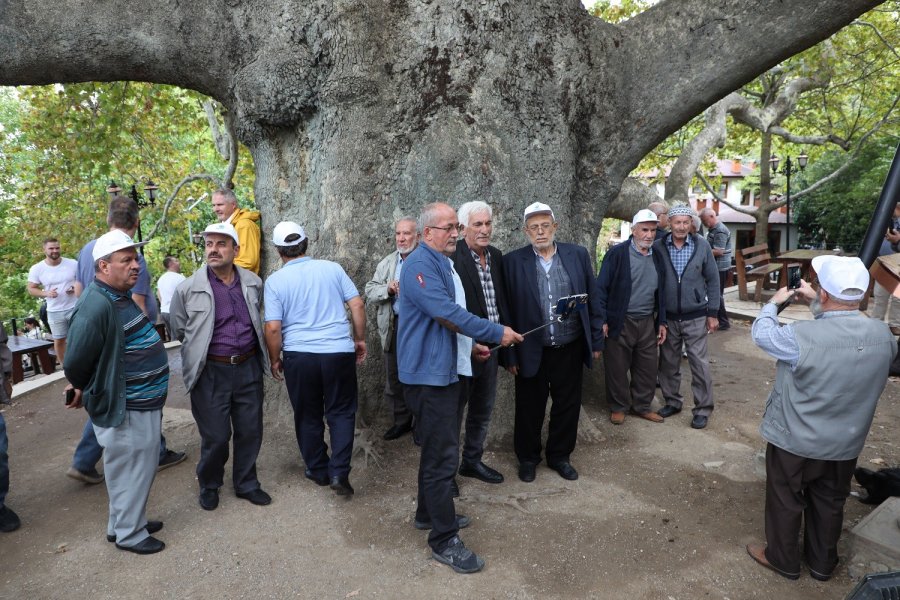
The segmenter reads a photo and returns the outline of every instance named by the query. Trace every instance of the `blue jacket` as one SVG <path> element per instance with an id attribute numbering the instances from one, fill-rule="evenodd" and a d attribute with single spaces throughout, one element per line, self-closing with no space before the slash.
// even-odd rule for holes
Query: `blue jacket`
<path id="1" fill-rule="evenodd" d="M 598 293 L 604 316 L 604 321 L 608 326 L 608 337 L 617 338 L 623 329 L 631 292 L 630 249 L 633 237 L 615 246 L 605 255 L 598 278 Z M 665 288 L 666 275 L 661 254 L 654 250 L 653 258 L 659 280 L 655 299 L 657 308 L 655 318 L 656 327 L 667 325 L 665 295 L 659 292 Z"/>
<path id="2" fill-rule="evenodd" d="M 510 326 L 519 333 L 529 331 L 548 322 L 542 311 L 536 273 L 535 254 L 531 244 L 503 256 L 506 281 L 506 295 L 510 300 Z M 602 350 L 604 343 L 602 332 L 602 313 L 596 292 L 594 272 L 587 249 L 579 245 L 557 242 L 557 255 L 570 279 L 573 293 L 588 293 L 588 308 L 577 312 L 583 328 L 585 341 L 583 359 L 585 366 L 592 367 L 592 351 Z M 539 332 L 526 337 L 524 342 L 509 349 L 507 359 L 509 366 L 518 366 L 520 377 L 533 377 L 538 371 L 543 353 L 542 339 Z"/>
<path id="3" fill-rule="evenodd" d="M 456 331 L 477 340 L 500 343 L 505 328 L 486 319 L 478 318 L 456 304 L 450 259 L 424 244 L 420 244 L 404 261 L 401 273 L 398 318 L 397 357 L 400 381 L 405 384 L 416 385 L 447 386 L 458 381 L 456 369 L 457 359 Z"/>

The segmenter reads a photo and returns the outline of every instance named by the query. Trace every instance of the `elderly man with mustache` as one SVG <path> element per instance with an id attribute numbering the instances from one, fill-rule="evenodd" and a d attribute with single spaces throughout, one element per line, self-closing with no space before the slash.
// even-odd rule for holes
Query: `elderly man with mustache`
<path id="1" fill-rule="evenodd" d="M 229 441 L 234 430 L 233 484 L 236 496 L 257 505 L 268 505 L 272 498 L 261 488 L 256 471 L 256 460 L 261 446 L 263 430 L 263 370 L 269 365 L 261 318 L 262 282 L 256 274 L 234 263 L 241 252 L 238 233 L 230 223 L 220 222 L 208 226 L 204 232 L 206 265 L 177 287 L 170 306 L 170 319 L 174 336 L 182 342 L 181 350 L 184 382 L 191 395 L 192 411 L 201 436 L 201 454 L 196 471 L 200 489 L 199 504 L 205 510 L 214 510 L 219 504 L 219 489 L 223 484 L 224 468 L 229 456 Z"/>

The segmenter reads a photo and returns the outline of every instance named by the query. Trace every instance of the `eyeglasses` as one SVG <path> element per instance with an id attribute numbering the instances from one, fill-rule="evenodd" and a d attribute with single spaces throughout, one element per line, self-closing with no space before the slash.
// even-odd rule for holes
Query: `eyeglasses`
<path id="1" fill-rule="evenodd" d="M 524 229 L 532 233 L 536 233 L 542 231 L 548 231 L 552 229 L 554 223 L 547 223 L 543 224 L 535 224 L 524 227 Z"/>
<path id="2" fill-rule="evenodd" d="M 446 226 L 440 227 L 431 225 L 425 227 L 428 227 L 432 229 L 436 229 L 444 231 L 445 233 L 449 233 L 450 231 L 455 229 L 458 233 L 460 231 L 465 227 L 461 224 L 451 224 Z"/>

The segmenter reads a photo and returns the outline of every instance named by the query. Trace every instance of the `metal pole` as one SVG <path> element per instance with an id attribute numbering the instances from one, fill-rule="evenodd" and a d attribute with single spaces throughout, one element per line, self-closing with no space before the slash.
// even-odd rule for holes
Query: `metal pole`
<path id="1" fill-rule="evenodd" d="M 790 252 L 790 230 L 791 220 L 790 207 L 791 209 L 790 200 L 790 190 L 791 166 L 791 161 L 790 156 L 787 156 L 785 164 L 786 184 L 786 252 Z"/>
<path id="2" fill-rule="evenodd" d="M 865 235 L 858 255 L 867 268 L 871 267 L 877 256 L 880 245 L 889 226 L 894 208 L 900 199 L 900 143 L 897 148 L 883 187 L 871 221 Z"/>

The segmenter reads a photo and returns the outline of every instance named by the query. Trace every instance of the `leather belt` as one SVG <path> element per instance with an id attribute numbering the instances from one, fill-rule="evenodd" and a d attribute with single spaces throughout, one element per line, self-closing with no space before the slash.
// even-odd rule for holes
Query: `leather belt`
<path id="1" fill-rule="evenodd" d="M 245 354 L 237 355 L 225 356 L 207 355 L 207 360 L 209 361 L 233 365 L 239 365 L 255 355 L 257 350 L 255 348 Z"/>

